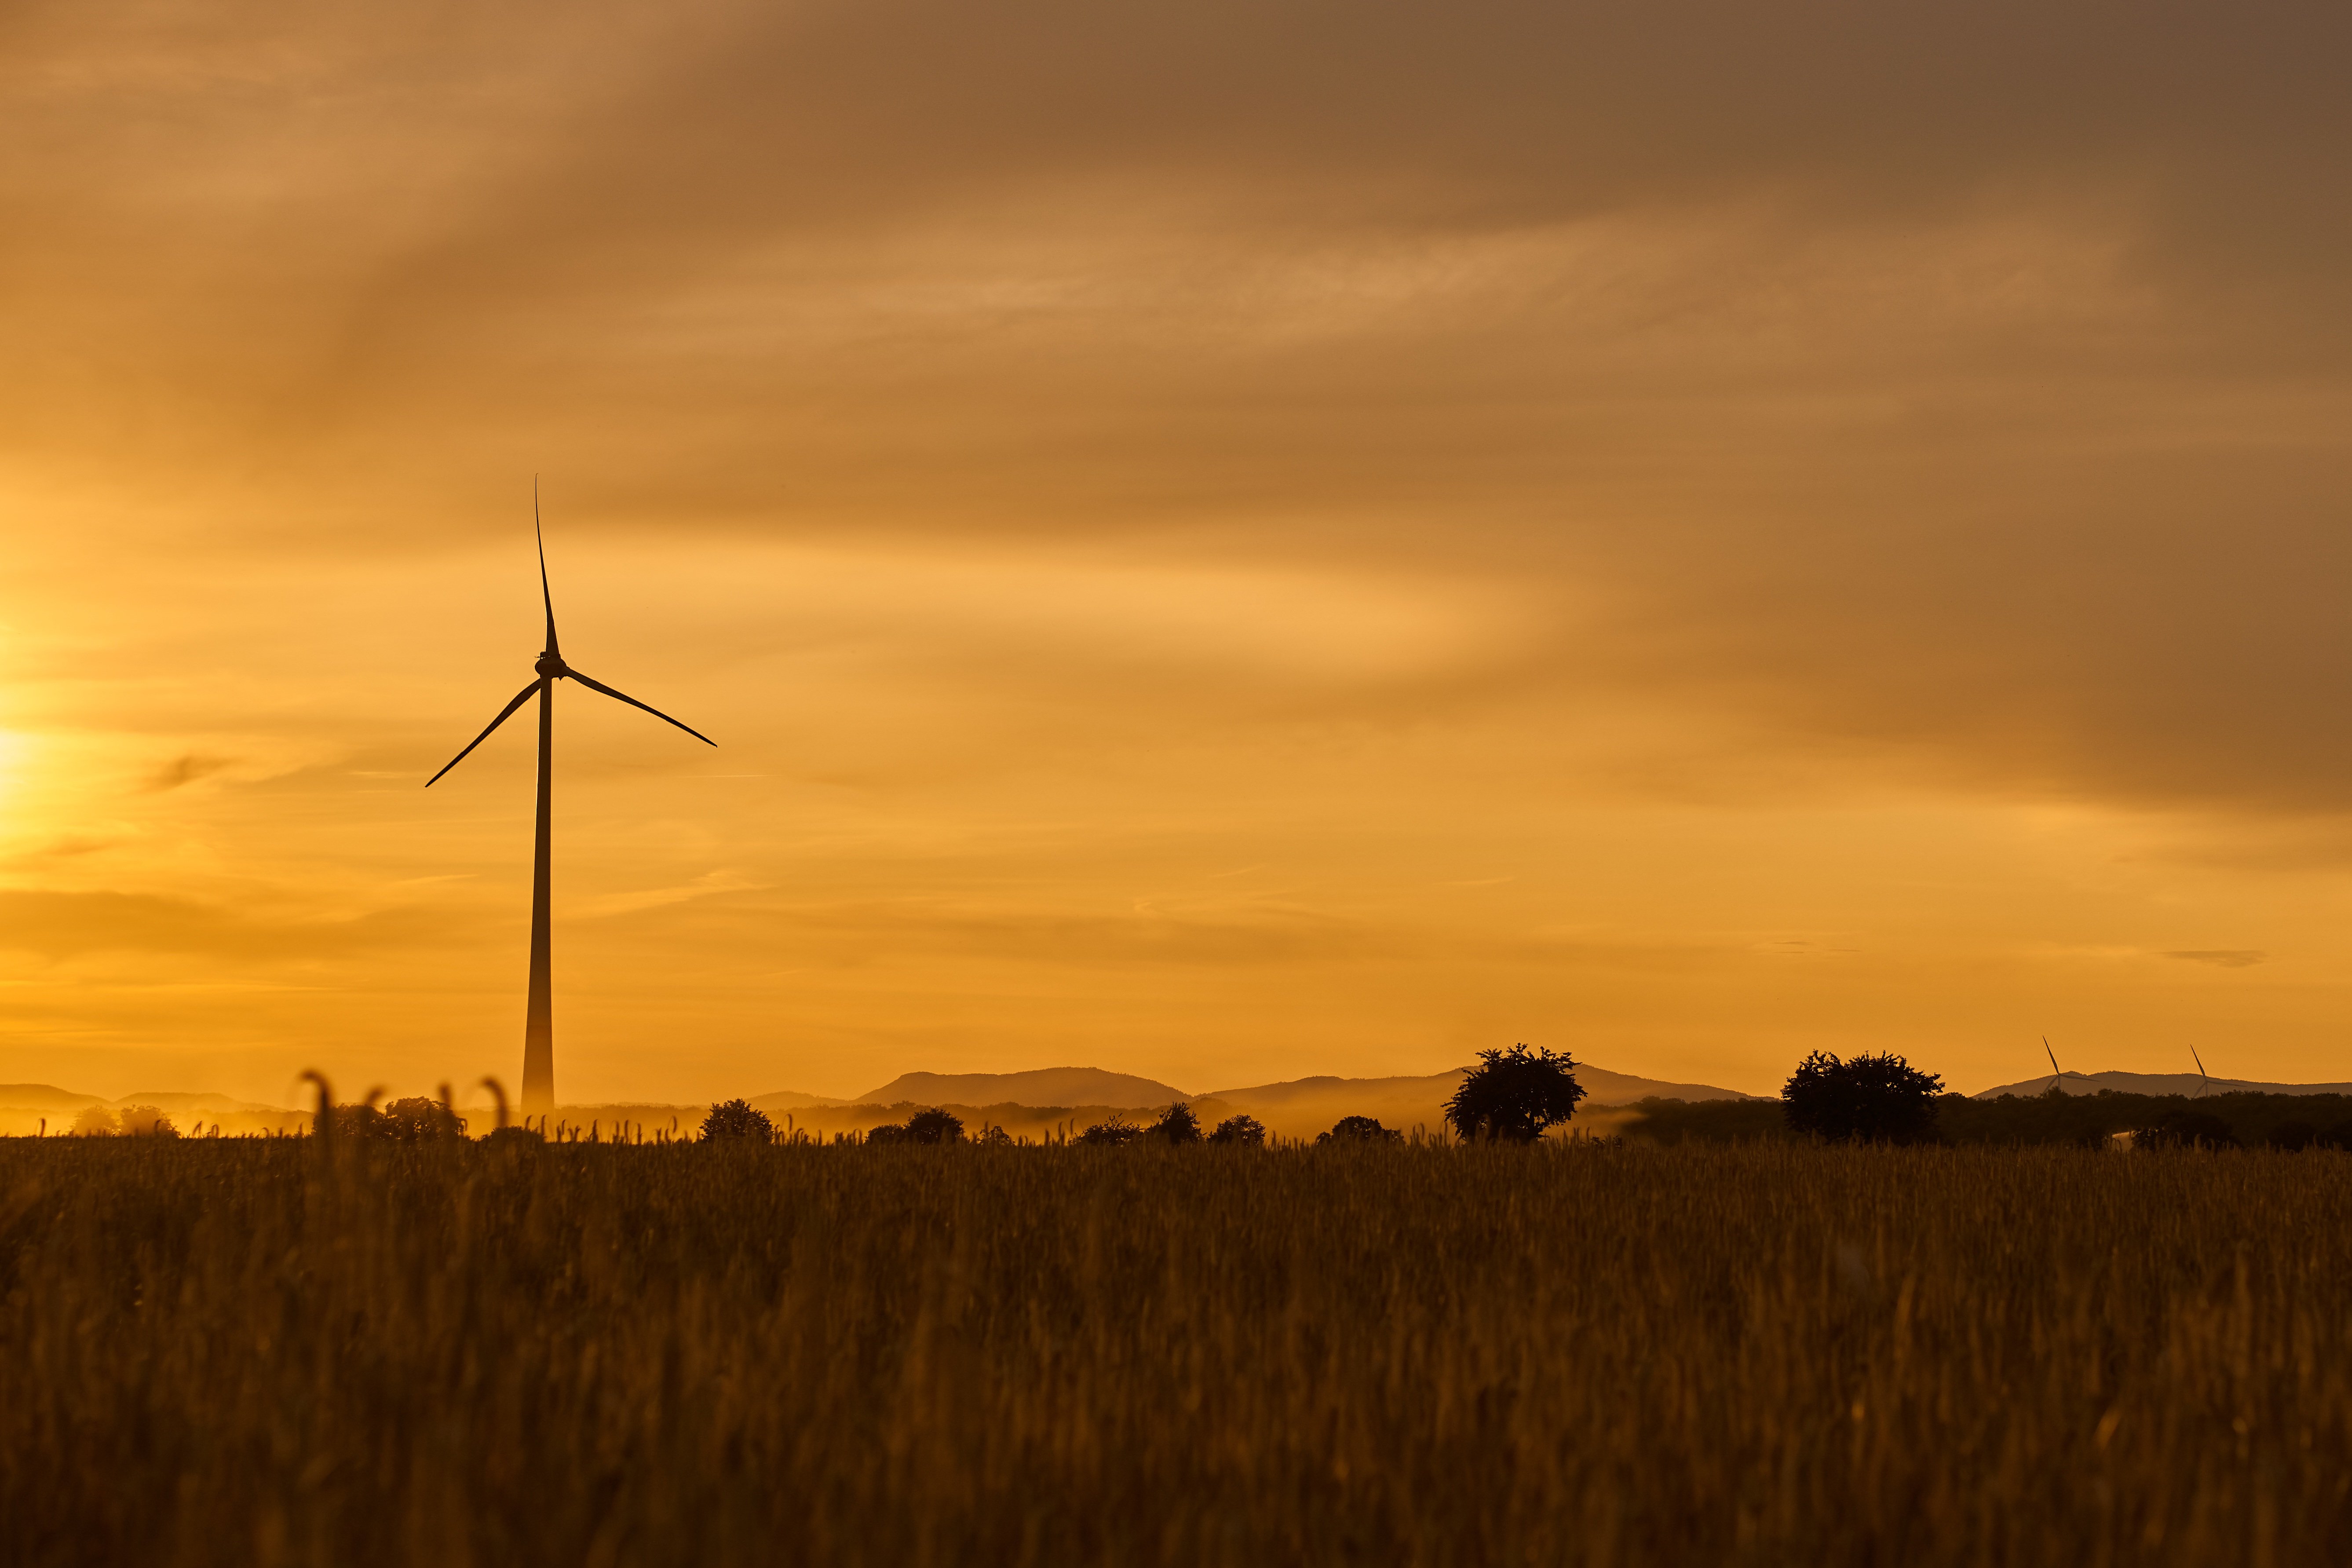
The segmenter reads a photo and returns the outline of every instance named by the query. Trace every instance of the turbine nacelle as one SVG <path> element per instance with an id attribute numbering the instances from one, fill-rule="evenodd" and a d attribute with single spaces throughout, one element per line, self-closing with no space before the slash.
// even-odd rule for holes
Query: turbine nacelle
<path id="1" fill-rule="evenodd" d="M 551 651 L 539 654 L 533 666 L 537 673 L 543 678 L 562 678 L 572 673 L 559 654 Z"/>

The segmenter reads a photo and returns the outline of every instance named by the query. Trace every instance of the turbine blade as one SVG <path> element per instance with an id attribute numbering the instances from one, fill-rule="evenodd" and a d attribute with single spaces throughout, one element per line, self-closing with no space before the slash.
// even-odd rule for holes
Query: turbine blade
<path id="1" fill-rule="evenodd" d="M 538 491 L 538 477 L 535 473 L 533 483 L 534 529 L 542 579 L 542 591 L 546 619 L 546 652 L 561 655 L 551 605 L 551 592 L 549 587 L 544 558 L 543 530 L 541 522 Z"/>
<path id="2" fill-rule="evenodd" d="M 425 787 L 428 787 L 449 771 L 510 716 L 544 684 L 543 680 L 535 680 L 518 693 L 479 735 L 428 781 Z"/>
<path id="3" fill-rule="evenodd" d="M 657 717 L 715 747 L 716 742 L 687 725 L 653 707 L 586 676 L 575 668 L 567 668 L 565 674 L 593 689 L 640 709 Z"/>

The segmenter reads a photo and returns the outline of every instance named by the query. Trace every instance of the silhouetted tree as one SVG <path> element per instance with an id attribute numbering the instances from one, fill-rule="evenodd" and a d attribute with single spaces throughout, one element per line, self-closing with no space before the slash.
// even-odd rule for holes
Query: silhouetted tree
<path id="1" fill-rule="evenodd" d="M 2352 1119 L 2336 1123 L 2320 1134 L 2315 1142 L 2322 1147 L 2337 1150 L 2352 1150 Z"/>
<path id="2" fill-rule="evenodd" d="M 123 1135 L 176 1138 L 181 1135 L 169 1113 L 157 1107 L 143 1105 L 125 1107 L 120 1113 L 120 1126 Z"/>
<path id="3" fill-rule="evenodd" d="M 773 1124 L 767 1115 L 740 1098 L 713 1105 L 700 1129 L 700 1140 L 705 1142 L 738 1141 L 763 1143 L 773 1142 Z"/>
<path id="4" fill-rule="evenodd" d="M 1148 1131 L 1148 1136 L 1171 1144 L 1192 1144 L 1201 1142 L 1202 1135 L 1197 1117 L 1189 1105 L 1178 1101 L 1170 1105 Z"/>
<path id="5" fill-rule="evenodd" d="M 2134 1131 L 2134 1148 L 2155 1149 L 2235 1149 L 2242 1146 L 2226 1121 L 2210 1111 L 2177 1110 L 2164 1115 L 2154 1125 Z"/>
<path id="6" fill-rule="evenodd" d="M 1936 1096 L 1941 1086 L 1941 1077 L 1918 1071 L 1898 1054 L 1862 1055 L 1845 1061 L 1828 1052 L 1810 1053 L 1785 1085 L 1780 1095 L 1784 1118 L 1792 1131 L 1834 1140 L 1907 1142 L 1924 1139 L 1932 1134 L 1937 1110 Z"/>
<path id="7" fill-rule="evenodd" d="M 1509 1048 L 1479 1051 L 1480 1066 L 1471 1071 L 1445 1103 L 1444 1117 L 1461 1137 L 1533 1143 L 1551 1126 L 1568 1121 L 1587 1091 L 1576 1081 L 1571 1057 L 1518 1044 Z"/>
<path id="8" fill-rule="evenodd" d="M 121 1129 L 120 1121 L 113 1110 L 100 1103 L 83 1107 L 76 1117 L 70 1131 L 71 1135 L 85 1137 L 107 1137 L 119 1135 Z"/>
<path id="9" fill-rule="evenodd" d="M 1104 1121 L 1088 1126 L 1076 1141 L 1081 1143 L 1092 1145 L 1124 1146 L 1141 1135 L 1143 1130 L 1130 1122 L 1123 1115 L 1115 1112 Z"/>
<path id="10" fill-rule="evenodd" d="M 1011 1145 L 1013 1138 L 1003 1127 L 997 1125 L 987 1125 L 975 1140 L 977 1143 L 989 1146 Z"/>
<path id="11" fill-rule="evenodd" d="M 1403 1137 L 1402 1131 L 1387 1129 L 1376 1119 L 1360 1115 L 1342 1118 L 1332 1129 L 1318 1137 L 1317 1143 L 1401 1142 Z"/>
<path id="12" fill-rule="evenodd" d="M 464 1137 L 467 1122 L 446 1108 L 438 1100 L 419 1096 L 394 1100 L 382 1110 L 381 1135 L 401 1142 L 420 1142 Z"/>
<path id="13" fill-rule="evenodd" d="M 1262 1147 L 1266 1140 L 1266 1130 L 1255 1117 L 1245 1114 L 1237 1114 L 1220 1122 L 1206 1141 L 1214 1144 Z"/>
<path id="14" fill-rule="evenodd" d="M 382 1139 L 389 1136 L 384 1112 L 373 1103 L 335 1104 L 331 1110 L 331 1131 L 337 1137 L 364 1139 Z"/>
<path id="15" fill-rule="evenodd" d="M 942 1109 L 933 1108 L 917 1111 L 905 1125 L 905 1142 L 925 1144 L 954 1143 L 963 1137 L 963 1125 L 960 1119 Z"/>

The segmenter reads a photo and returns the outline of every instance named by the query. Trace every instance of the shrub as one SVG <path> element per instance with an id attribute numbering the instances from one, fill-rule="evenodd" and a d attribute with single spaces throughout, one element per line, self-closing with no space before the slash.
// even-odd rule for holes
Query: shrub
<path id="1" fill-rule="evenodd" d="M 1197 1117 L 1189 1105 L 1178 1101 L 1169 1106 L 1148 1131 L 1147 1135 L 1156 1140 L 1171 1144 L 1192 1144 L 1202 1142 L 1202 1134 Z"/>
<path id="2" fill-rule="evenodd" d="M 379 1135 L 401 1142 L 415 1142 L 465 1136 L 466 1120 L 454 1114 L 438 1100 L 419 1096 L 394 1100 L 382 1110 Z"/>
<path id="3" fill-rule="evenodd" d="M 980 1144 L 989 1146 L 1010 1146 L 1013 1141 L 1003 1126 L 991 1125 L 985 1127 L 974 1141 Z"/>
<path id="4" fill-rule="evenodd" d="M 1317 1143 L 1402 1142 L 1402 1132 L 1387 1129 L 1376 1119 L 1363 1116 L 1349 1116 L 1341 1119 L 1332 1129 L 1318 1137 Z"/>
<path id="5" fill-rule="evenodd" d="M 1890 1052 L 1843 1060 L 1832 1053 L 1815 1051 L 1801 1062 L 1781 1091 L 1783 1116 L 1792 1131 L 1832 1140 L 1910 1142 L 1931 1136 L 1937 1117 L 1940 1077 L 1914 1069 L 1902 1056 Z"/>
<path id="6" fill-rule="evenodd" d="M 1245 1114 L 1237 1114 L 1220 1122 L 1207 1141 L 1214 1144 L 1262 1147 L 1266 1142 L 1266 1130 L 1255 1117 Z"/>
<path id="7" fill-rule="evenodd" d="M 120 1114 L 120 1126 L 123 1135 L 175 1138 L 181 1136 L 169 1113 L 157 1107 L 142 1105 L 124 1108 Z"/>
<path id="8" fill-rule="evenodd" d="M 372 1103 L 335 1104 L 331 1109 L 331 1131 L 335 1136 L 363 1138 L 382 1138 L 389 1136 L 384 1113 Z"/>
<path id="9" fill-rule="evenodd" d="M 106 1137 L 118 1135 L 121 1131 L 120 1121 L 113 1110 L 103 1105 L 94 1104 L 84 1108 L 76 1115 L 69 1135 L 86 1137 Z"/>
<path id="10" fill-rule="evenodd" d="M 2337 1150 L 2352 1150 L 2352 1119 L 2334 1124 L 2320 1135 L 2315 1142 L 2321 1147 Z"/>
<path id="11" fill-rule="evenodd" d="M 963 1125 L 960 1119 L 942 1109 L 933 1108 L 919 1111 L 908 1121 L 904 1129 L 905 1142 L 924 1144 L 954 1143 L 963 1137 Z"/>
<path id="12" fill-rule="evenodd" d="M 761 1143 L 773 1142 L 774 1131 L 771 1119 L 740 1098 L 712 1105 L 700 1130 L 700 1140 L 705 1142 L 741 1141 Z"/>
<path id="13" fill-rule="evenodd" d="M 2227 1122 L 2210 1111 L 2179 1110 L 2168 1113 L 2152 1126 L 2135 1131 L 2132 1141 L 2136 1148 L 2160 1149 L 2235 1149 L 2242 1146 Z"/>
<path id="14" fill-rule="evenodd" d="M 862 1142 L 870 1145 L 896 1144 L 908 1142 L 908 1132 L 906 1124 L 885 1124 L 866 1130 Z"/>
<path id="15" fill-rule="evenodd" d="M 1124 1146 L 1141 1135 L 1143 1130 L 1128 1121 L 1122 1114 L 1115 1113 L 1106 1121 L 1087 1127 L 1076 1141 L 1081 1143 L 1092 1145 Z"/>
<path id="16" fill-rule="evenodd" d="M 1569 1121 L 1586 1091 L 1575 1079 L 1571 1057 L 1518 1044 L 1507 1050 L 1491 1049 L 1479 1052 L 1480 1066 L 1471 1071 L 1446 1102 L 1444 1117 L 1462 1138 L 1534 1142 L 1551 1126 Z"/>

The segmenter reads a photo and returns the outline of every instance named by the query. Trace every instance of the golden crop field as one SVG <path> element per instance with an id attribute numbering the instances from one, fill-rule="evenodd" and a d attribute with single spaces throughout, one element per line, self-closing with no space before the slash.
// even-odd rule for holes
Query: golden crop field
<path id="1" fill-rule="evenodd" d="M 11 1562 L 275 1564 L 1147 1563 L 2268 1564 L 2352 1562 L 2352 1156 L 1738 1145 L 1190 1149 L 384 1145 L 121 1139 L 0 1142 L 0 1547 Z"/>

